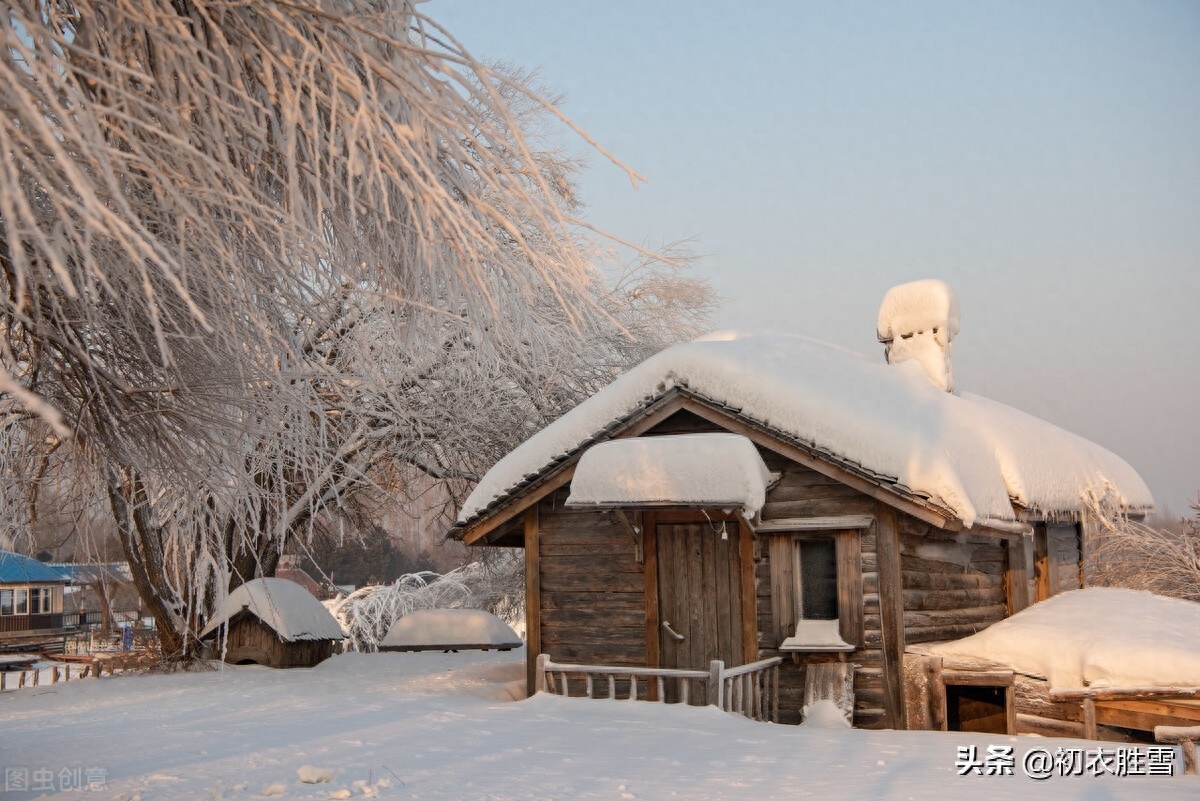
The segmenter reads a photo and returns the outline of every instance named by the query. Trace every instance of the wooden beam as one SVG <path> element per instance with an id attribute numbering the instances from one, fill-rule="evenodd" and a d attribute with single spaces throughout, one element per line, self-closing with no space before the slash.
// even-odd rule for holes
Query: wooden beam
<path id="1" fill-rule="evenodd" d="M 660 622 L 658 575 L 657 513 L 647 512 L 642 515 L 643 536 L 646 657 L 646 666 L 654 668 L 661 667 L 660 638 L 659 630 Z"/>
<path id="2" fill-rule="evenodd" d="M 778 436 L 736 418 L 695 398 L 682 396 L 681 407 L 730 431 L 745 436 L 753 442 L 817 472 L 834 479 L 888 505 L 939 528 L 958 531 L 963 528 L 961 521 L 921 504 L 916 503 L 859 475 L 780 440 Z"/>
<path id="3" fill-rule="evenodd" d="M 1022 538 L 1008 541 L 1006 549 L 1005 582 L 1008 612 L 1010 616 L 1030 606 L 1029 590 L 1028 553 L 1031 542 L 1030 538 Z"/>
<path id="4" fill-rule="evenodd" d="M 746 663 L 758 661 L 757 596 L 755 574 L 754 549 L 754 533 L 744 519 L 739 524 L 739 539 L 741 578 L 741 627 L 743 646 L 743 658 Z"/>
<path id="5" fill-rule="evenodd" d="M 895 511 L 889 504 L 878 502 L 876 512 L 876 544 L 879 586 L 884 688 L 884 709 L 889 728 L 905 729 L 905 707 L 903 697 L 903 657 L 905 646 L 902 581 L 898 524 Z"/>
<path id="6" fill-rule="evenodd" d="M 526 509 L 524 513 L 524 539 L 526 602 L 526 635 L 527 693 L 532 696 L 537 690 L 537 668 L 536 661 L 541 652 L 541 601 L 539 529 L 538 509 L 536 505 Z"/>
<path id="7" fill-rule="evenodd" d="M 836 515 L 800 518 L 780 518 L 762 522 L 753 527 L 758 534 L 779 532 L 864 529 L 870 527 L 874 521 L 874 516 L 870 515 Z"/>

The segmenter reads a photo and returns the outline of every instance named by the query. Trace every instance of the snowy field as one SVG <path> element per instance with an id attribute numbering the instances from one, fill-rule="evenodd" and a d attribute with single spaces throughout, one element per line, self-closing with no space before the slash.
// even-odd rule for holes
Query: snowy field
<path id="1" fill-rule="evenodd" d="M 498 801 L 525 799 L 859 799 L 1132 799 L 1195 799 L 1200 792 L 1200 779 L 1193 777 L 1054 775 L 1040 782 L 1023 775 L 1021 758 L 1030 748 L 1097 747 L 1090 742 L 953 733 L 871 732 L 832 727 L 789 727 L 755 723 L 712 709 L 545 697 L 513 702 L 523 680 L 523 651 L 500 653 L 343 654 L 311 670 L 277 671 L 253 666 L 171 676 L 121 676 L 12 692 L 0 696 L 0 760 L 9 786 L 3 798 L 99 798 L 133 801 L 286 798 L 476 799 Z M 973 745 L 982 757 L 990 746 L 1013 746 L 1016 766 L 1013 776 L 957 775 L 958 748 Z M 13 789 L 24 776 L 31 789 Z M 91 779 L 94 789 L 78 790 Z"/>

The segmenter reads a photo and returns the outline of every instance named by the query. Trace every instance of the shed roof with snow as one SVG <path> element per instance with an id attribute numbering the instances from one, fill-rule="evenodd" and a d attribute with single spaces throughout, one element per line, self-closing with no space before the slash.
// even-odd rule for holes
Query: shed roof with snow
<path id="1" fill-rule="evenodd" d="M 509 650 L 523 645 L 521 638 L 500 618 L 484 610 L 470 609 L 429 609 L 410 612 L 395 621 L 379 645 L 380 651 L 410 651 L 433 650 L 488 649 Z"/>
<path id="2" fill-rule="evenodd" d="M 201 633 L 200 638 L 206 639 L 244 610 L 273 630 L 281 641 L 342 640 L 346 635 L 339 623 L 320 601 L 315 598 L 303 587 L 293 582 L 278 578 L 258 578 L 243 584 L 230 593 L 218 612 Z"/>
<path id="3" fill-rule="evenodd" d="M 1154 501 L 1145 483 L 1129 464 L 1103 447 L 1012 407 L 969 393 L 953 394 L 931 382 L 917 360 L 887 365 L 849 350 L 796 335 L 730 333 L 712 335 L 667 349 L 639 364 L 512 451 L 486 474 L 463 505 L 455 530 L 462 531 L 484 520 L 543 477 L 621 429 L 669 395 L 684 395 L 804 450 L 899 497 L 930 507 L 967 527 L 1015 522 L 1020 508 L 1046 513 L 1084 511 L 1086 491 L 1109 495 L 1130 510 L 1148 510 Z"/>

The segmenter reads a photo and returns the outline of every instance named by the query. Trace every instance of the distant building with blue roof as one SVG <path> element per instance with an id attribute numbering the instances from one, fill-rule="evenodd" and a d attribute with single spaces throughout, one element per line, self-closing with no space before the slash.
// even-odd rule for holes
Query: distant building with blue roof
<path id="1" fill-rule="evenodd" d="M 63 597 L 68 578 L 62 571 L 29 557 L 9 551 L 0 551 L 0 650 L 38 649 L 45 646 L 61 636 L 63 628 Z"/>

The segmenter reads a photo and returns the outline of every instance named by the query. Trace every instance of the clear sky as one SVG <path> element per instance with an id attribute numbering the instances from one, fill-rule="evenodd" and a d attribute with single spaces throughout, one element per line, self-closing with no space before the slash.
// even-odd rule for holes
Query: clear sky
<path id="1" fill-rule="evenodd" d="M 690 236 L 702 257 L 695 267 L 726 299 L 715 321 L 720 328 L 767 328 L 809 335 L 883 357 L 873 333 L 878 305 L 888 286 L 917 278 L 939 277 L 954 285 L 963 315 L 953 357 L 959 386 L 1030 412 L 1111 448 L 1141 472 L 1161 505 L 1181 515 L 1200 489 L 1200 3 L 1195 0 L 898 2 L 726 2 L 667 0 L 435 0 L 420 6 L 480 58 L 539 68 L 543 82 L 566 95 L 565 112 L 649 180 L 635 192 L 620 172 L 595 155 L 580 185 L 592 224 L 650 246 Z"/>

